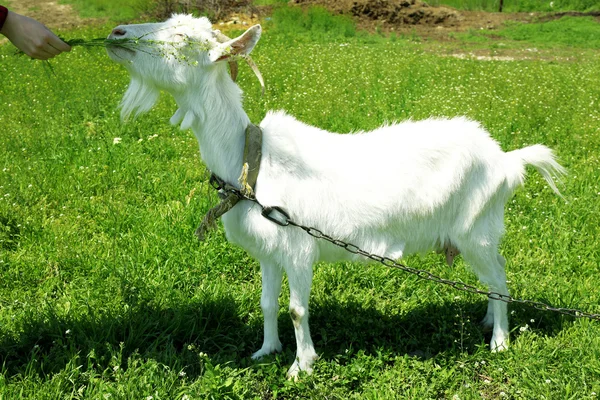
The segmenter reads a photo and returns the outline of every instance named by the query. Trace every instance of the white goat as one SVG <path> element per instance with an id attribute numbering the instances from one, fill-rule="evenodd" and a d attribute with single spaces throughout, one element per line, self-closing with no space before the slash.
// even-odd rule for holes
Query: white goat
<path id="1" fill-rule="evenodd" d="M 506 295 L 505 259 L 498 252 L 503 226 L 504 205 L 516 188 L 523 184 L 526 164 L 534 166 L 558 194 L 552 175 L 565 173 L 548 147 L 536 145 L 505 153 L 480 125 L 465 118 L 410 121 L 383 127 L 371 132 L 341 135 L 327 132 L 300 122 L 283 112 L 269 112 L 260 125 L 263 131 L 262 163 L 256 186 L 256 197 L 264 206 L 279 206 L 286 210 L 294 221 L 318 228 L 331 236 L 357 245 L 366 251 L 397 259 L 407 254 L 451 247 L 457 248 L 479 277 L 493 291 Z M 143 38 L 154 41 L 154 47 L 139 51 L 117 47 L 109 48 L 109 55 L 128 69 L 132 79 L 122 101 L 122 117 L 147 111 L 153 106 L 161 89 L 173 95 L 179 108 L 171 119 L 171 124 L 180 124 L 182 129 L 192 128 L 200 145 L 201 156 L 208 168 L 230 184 L 236 185 L 241 171 L 246 127 L 251 122 L 242 107 L 241 91 L 228 74 L 227 61 L 248 55 L 260 38 L 261 26 L 253 26 L 242 35 L 225 43 L 220 42 L 208 19 L 175 14 L 164 23 L 119 26 L 109 35 L 111 39 Z M 290 289 L 289 311 L 295 329 L 297 356 L 287 375 L 294 377 L 302 370 L 310 373 L 317 357 L 309 331 L 308 308 L 313 263 L 320 261 L 354 260 L 360 258 L 293 227 L 281 227 L 264 218 L 258 204 L 243 200 L 222 217 L 228 240 L 241 246 L 260 261 L 262 272 L 261 306 L 264 314 L 264 342 L 253 358 L 281 350 L 277 322 L 283 270 L 287 273 Z M 490 299 L 483 324 L 494 328 L 490 348 L 496 351 L 507 349 L 509 334 L 506 303 Z"/>

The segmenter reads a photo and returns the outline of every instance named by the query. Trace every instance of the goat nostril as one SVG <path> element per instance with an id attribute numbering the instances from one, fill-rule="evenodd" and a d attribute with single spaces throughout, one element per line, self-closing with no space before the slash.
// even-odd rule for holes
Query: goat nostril
<path id="1" fill-rule="evenodd" d="M 124 36 L 127 32 L 123 29 L 119 28 L 115 28 L 114 30 L 113 28 L 112 35 L 115 36 Z"/>

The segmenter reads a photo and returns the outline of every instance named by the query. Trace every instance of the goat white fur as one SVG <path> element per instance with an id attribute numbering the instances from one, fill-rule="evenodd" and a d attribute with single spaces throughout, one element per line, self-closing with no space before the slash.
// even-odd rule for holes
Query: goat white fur
<path id="1" fill-rule="evenodd" d="M 480 125 L 465 118 L 411 121 L 385 126 L 371 132 L 341 135 L 308 126 L 282 111 L 268 113 L 260 125 L 263 131 L 262 165 L 256 186 L 256 197 L 263 205 L 283 207 L 296 222 L 315 227 L 332 236 L 357 245 L 366 251 L 396 259 L 406 254 L 442 248 L 451 244 L 457 248 L 479 277 L 493 291 L 508 295 L 504 270 L 505 260 L 497 250 L 504 231 L 503 218 L 505 204 L 515 189 L 523 184 L 526 164 L 534 166 L 558 194 L 552 176 L 566 172 L 555 160 L 552 151 L 543 145 L 536 145 L 505 153 Z M 209 20 L 185 15 L 175 15 L 164 23 L 118 26 L 108 38 L 142 38 L 155 41 L 154 47 L 139 51 L 109 48 L 110 56 L 129 70 L 132 80 L 122 102 L 122 117 L 150 110 L 161 89 L 173 94 L 179 108 L 170 122 L 193 130 L 199 143 L 201 155 L 208 169 L 235 186 L 241 170 L 245 128 L 250 122 L 242 107 L 241 91 L 228 75 L 227 61 L 250 53 L 261 35 L 260 25 L 253 26 L 239 37 L 220 44 Z M 283 270 L 287 273 L 290 289 L 289 311 L 295 328 L 297 356 L 287 375 L 294 377 L 302 370 L 310 373 L 317 357 L 309 331 L 308 315 L 313 263 L 320 261 L 354 260 L 358 257 L 292 227 L 280 227 L 261 216 L 259 205 L 243 200 L 222 218 L 228 240 L 241 246 L 260 261 L 262 272 L 261 306 L 264 314 L 264 342 L 253 358 L 281 350 L 277 322 Z M 509 333 L 506 303 L 490 299 L 483 324 L 492 327 L 491 351 L 505 350 L 508 345 Z"/>

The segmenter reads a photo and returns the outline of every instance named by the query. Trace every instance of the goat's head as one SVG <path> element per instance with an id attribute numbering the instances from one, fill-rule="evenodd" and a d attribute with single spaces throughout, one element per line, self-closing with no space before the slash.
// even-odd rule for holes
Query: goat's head
<path id="1" fill-rule="evenodd" d="M 225 63 L 230 62 L 232 78 L 237 72 L 236 58 L 248 56 L 260 38 L 261 32 L 260 24 L 253 26 L 237 38 L 230 39 L 218 31 L 212 29 L 210 21 L 206 17 L 196 18 L 189 15 L 175 14 L 165 22 L 130 25 L 122 25 L 114 28 L 108 38 L 112 40 L 107 49 L 109 56 L 116 62 L 125 66 L 130 73 L 132 80 L 122 102 L 122 116 L 127 117 L 133 112 L 139 114 L 149 110 L 156 102 L 160 89 L 174 94 L 181 93 L 190 87 L 197 87 L 208 74 L 222 73 L 226 68 Z"/>

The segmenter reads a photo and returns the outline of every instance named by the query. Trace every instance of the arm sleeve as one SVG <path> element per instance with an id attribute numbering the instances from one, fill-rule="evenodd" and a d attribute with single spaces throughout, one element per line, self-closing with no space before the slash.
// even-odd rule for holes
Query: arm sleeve
<path id="1" fill-rule="evenodd" d="M 6 7 L 0 5 L 0 32 L 2 29 L 8 14 L 8 11 Z"/>

